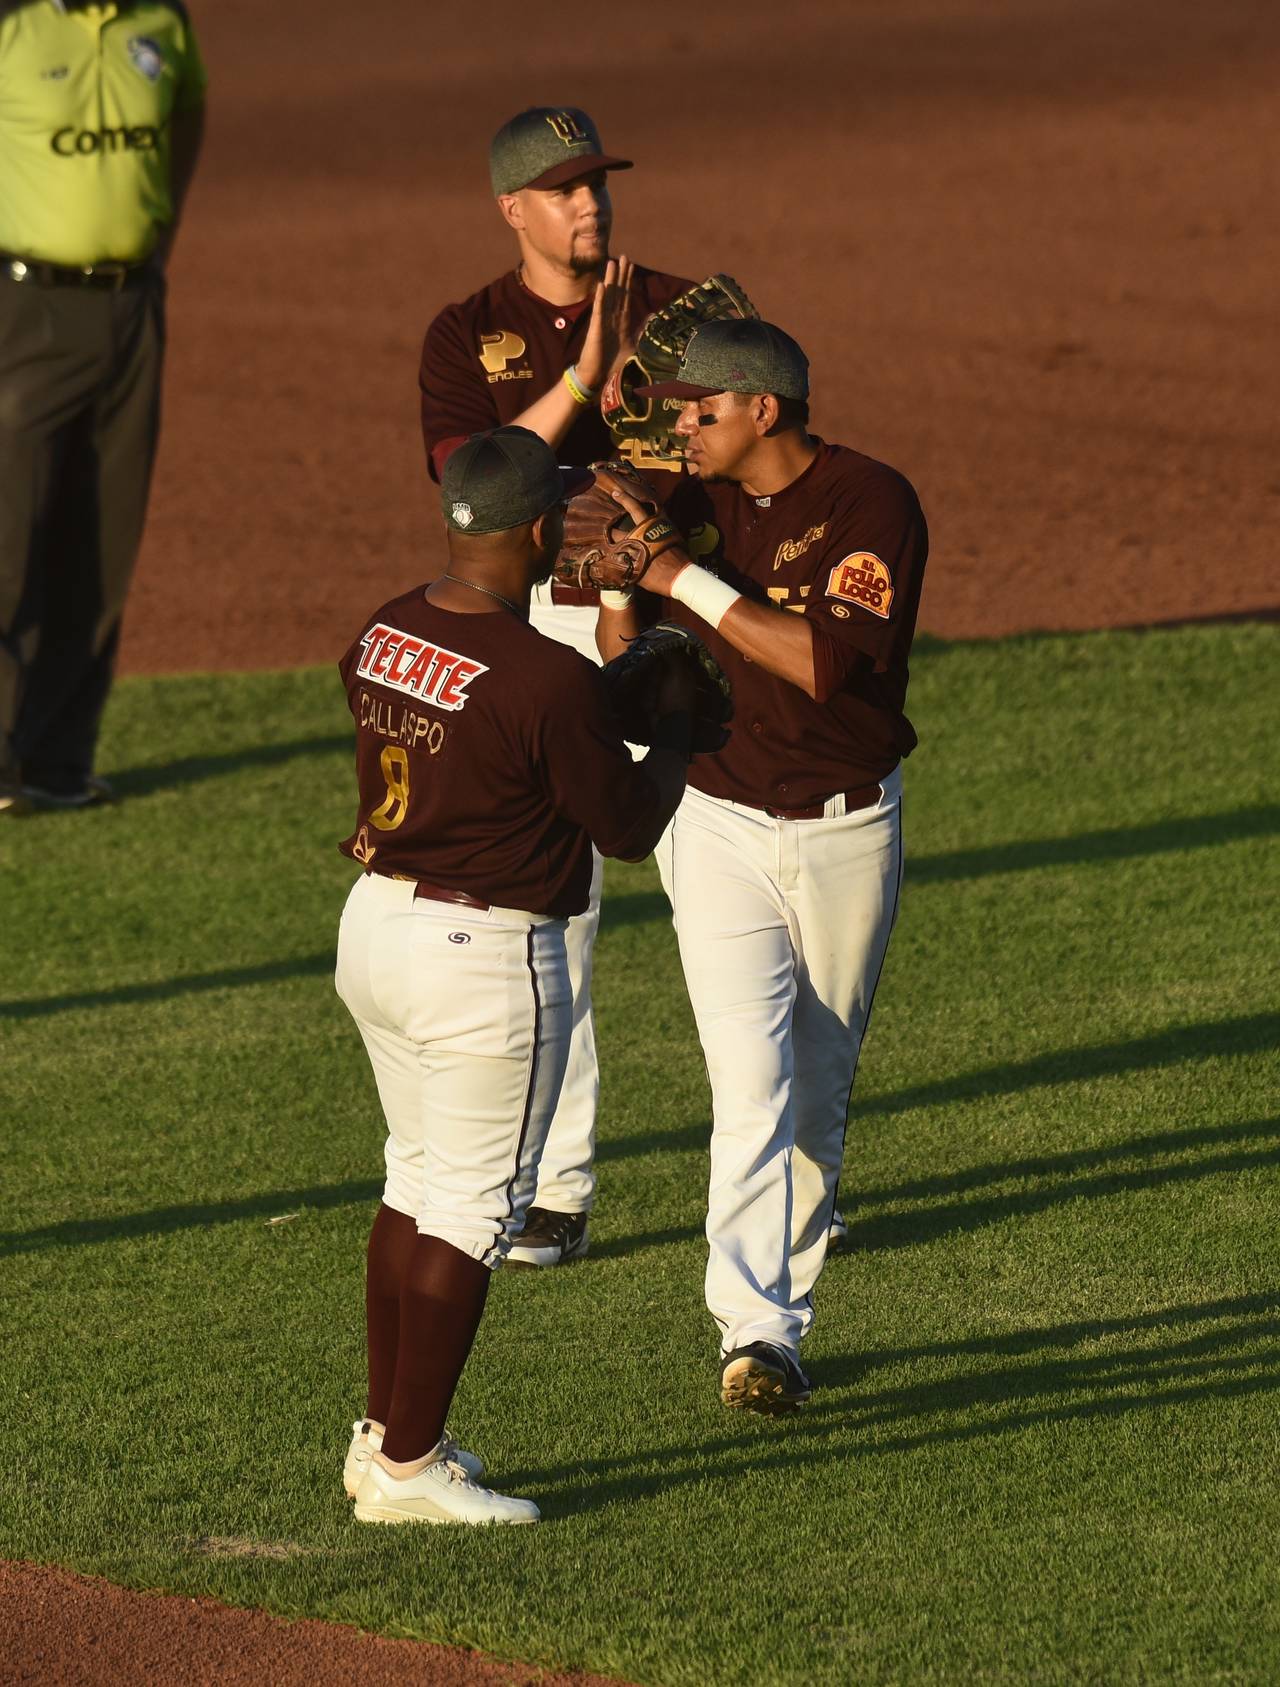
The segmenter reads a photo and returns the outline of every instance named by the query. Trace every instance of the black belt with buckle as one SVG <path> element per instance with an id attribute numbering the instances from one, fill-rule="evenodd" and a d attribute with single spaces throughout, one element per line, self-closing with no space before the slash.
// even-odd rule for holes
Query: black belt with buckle
<path id="1" fill-rule="evenodd" d="M 78 286 L 117 291 L 144 281 L 148 273 L 148 264 L 103 263 L 79 267 L 62 266 L 35 259 L 0 254 L 0 272 L 15 282 L 45 286 Z"/>

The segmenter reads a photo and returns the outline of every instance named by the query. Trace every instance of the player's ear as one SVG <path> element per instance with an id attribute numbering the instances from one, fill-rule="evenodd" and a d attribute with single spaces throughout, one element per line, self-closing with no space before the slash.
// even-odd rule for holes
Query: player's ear
<path id="1" fill-rule="evenodd" d="M 757 395 L 753 400 L 753 419 L 757 434 L 762 437 L 769 435 L 777 424 L 779 413 L 778 399 L 772 394 Z"/>
<path id="2" fill-rule="evenodd" d="M 522 231 L 525 227 L 525 222 L 521 193 L 511 193 L 497 196 L 497 205 L 504 219 L 511 228 Z"/>

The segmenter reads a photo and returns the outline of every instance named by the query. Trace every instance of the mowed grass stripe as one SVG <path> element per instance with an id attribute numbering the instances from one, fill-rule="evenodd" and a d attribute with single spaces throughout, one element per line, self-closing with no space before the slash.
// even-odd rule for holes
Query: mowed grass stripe
<path id="1" fill-rule="evenodd" d="M 0 987 L 0 1110 L 9 1126 L 0 1203 L 6 1421 L 24 1426 L 21 1472 L 0 1497 L 0 1551 L 156 1585 L 657 1683 L 1273 1679 L 1280 1673 L 1280 1589 L 1274 1563 L 1280 1326 L 1273 1225 L 1280 1176 L 1274 850 L 1280 823 L 1259 699 L 1274 681 L 1275 630 L 1243 626 L 921 647 L 911 696 L 923 745 L 907 768 L 908 885 L 851 1111 L 844 1187 L 855 1247 L 824 1274 L 809 1359 L 819 1392 L 793 1423 L 739 1422 L 715 1402 L 715 1338 L 700 1299 L 709 1097 L 653 866 L 612 869 L 598 957 L 602 1186 L 588 1263 L 553 1275 L 501 1274 L 453 1416 L 496 1477 L 544 1506 L 539 1531 L 362 1531 L 351 1522 L 336 1478 L 347 1426 L 361 1406 L 361 1248 L 377 1191 L 381 1135 L 368 1064 L 330 984 L 333 942 L 350 869 L 333 847 L 353 812 L 348 725 L 331 672 L 124 681 L 112 700 L 102 763 L 129 799 L 116 809 L 0 827 L 5 972 Z M 197 1544 L 216 1536 L 290 1549 L 287 1557 L 212 1558 Z"/>

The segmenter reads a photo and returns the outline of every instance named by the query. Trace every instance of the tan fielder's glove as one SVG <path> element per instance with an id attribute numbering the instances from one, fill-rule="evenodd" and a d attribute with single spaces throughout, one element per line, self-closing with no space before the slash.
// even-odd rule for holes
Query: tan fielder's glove
<path id="1" fill-rule="evenodd" d="M 636 395 L 636 387 L 674 380 L 693 330 L 711 321 L 758 318 L 759 312 L 737 282 L 726 274 L 716 274 L 684 292 L 648 318 L 641 329 L 634 352 L 608 379 L 600 400 L 602 415 L 612 434 L 618 454 L 639 469 L 678 470 L 684 452 L 683 441 L 672 431 L 682 403 L 679 399 L 653 399 Z"/>
<path id="2" fill-rule="evenodd" d="M 564 520 L 564 539 L 552 571 L 555 581 L 579 588 L 626 590 L 638 583 L 654 558 L 683 541 L 678 528 L 662 513 L 652 485 L 626 464 L 613 461 L 590 465 L 596 478 L 591 486 L 568 502 Z M 611 496 L 615 486 L 645 506 L 645 516 L 637 522 Z"/>

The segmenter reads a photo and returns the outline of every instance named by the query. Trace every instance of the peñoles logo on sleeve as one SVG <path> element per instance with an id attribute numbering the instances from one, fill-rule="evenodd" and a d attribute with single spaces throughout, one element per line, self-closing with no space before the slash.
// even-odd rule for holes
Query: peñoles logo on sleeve
<path id="1" fill-rule="evenodd" d="M 882 619 L 889 619 L 894 593 L 894 589 L 889 569 L 882 559 L 870 552 L 855 552 L 846 557 L 831 570 L 825 595 L 857 604 Z"/>

